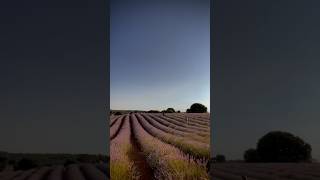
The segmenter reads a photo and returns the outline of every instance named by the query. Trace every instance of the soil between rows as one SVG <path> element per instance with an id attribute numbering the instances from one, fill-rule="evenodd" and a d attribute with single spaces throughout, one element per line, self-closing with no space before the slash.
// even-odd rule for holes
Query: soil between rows
<path id="1" fill-rule="evenodd" d="M 133 129 L 131 115 L 129 120 L 130 126 L 130 139 L 132 146 L 132 151 L 130 151 L 129 156 L 129 157 L 134 163 L 134 164 L 139 171 L 140 180 L 150 180 L 154 179 L 154 174 L 152 169 L 148 164 L 142 151 L 141 152 L 141 147 L 135 136 Z"/>

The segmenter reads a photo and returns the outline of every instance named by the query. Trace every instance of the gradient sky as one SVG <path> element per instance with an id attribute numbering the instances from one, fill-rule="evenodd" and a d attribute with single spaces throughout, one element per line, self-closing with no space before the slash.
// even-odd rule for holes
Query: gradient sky
<path id="1" fill-rule="evenodd" d="M 2 1 L 0 8 L 0 20 L 1 24 L 0 33 L 0 80 L 1 84 L 0 93 L 0 151 L 40 153 L 106 153 L 107 127 L 105 107 L 107 94 L 106 39 L 106 1 L 66 0 L 31 0 L 29 1 Z"/>
<path id="2" fill-rule="evenodd" d="M 171 107 L 177 110 L 185 111 L 192 103 L 199 102 L 205 104 L 209 110 L 210 92 L 210 13 L 210 9 L 209 0 L 166 0 L 162 1 L 156 0 L 150 0 L 146 1 L 138 0 L 111 0 L 110 48 L 111 78 L 110 87 L 111 109 L 116 109 L 147 110 L 154 109 L 161 110 Z"/>
<path id="3" fill-rule="evenodd" d="M 273 0 L 265 1 L 245 0 L 241 1 L 235 0 L 215 0 L 214 4 L 213 49 L 214 65 L 212 70 L 214 78 L 212 86 L 213 90 L 214 128 L 214 148 L 216 153 L 224 153 L 228 159 L 241 159 L 245 150 L 255 146 L 258 139 L 271 130 L 281 130 L 288 131 L 301 137 L 313 146 L 313 157 L 320 159 L 320 140 L 319 136 L 320 118 L 319 104 L 320 100 L 320 60 L 320 33 L 320 10 L 320 1 L 312 0 L 305 1 L 291 0 Z"/>

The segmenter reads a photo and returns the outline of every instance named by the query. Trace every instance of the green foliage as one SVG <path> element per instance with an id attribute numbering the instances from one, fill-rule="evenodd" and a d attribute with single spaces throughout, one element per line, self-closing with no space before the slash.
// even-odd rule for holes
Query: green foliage
<path id="1" fill-rule="evenodd" d="M 187 109 L 187 113 L 206 113 L 207 111 L 207 107 L 199 103 L 195 103 L 191 105 L 190 109 Z"/>
<path id="2" fill-rule="evenodd" d="M 173 108 L 169 108 L 165 111 L 168 113 L 175 113 L 175 110 Z"/>
<path id="3" fill-rule="evenodd" d="M 302 140 L 302 139 L 289 133 L 285 132 L 278 131 L 274 131 L 267 134 L 261 138 L 258 142 L 257 147 L 257 151 L 260 157 L 262 162 L 294 162 L 309 161 L 311 158 L 311 153 L 312 149 L 310 145 Z"/>
<path id="4" fill-rule="evenodd" d="M 244 158 L 246 162 L 308 162 L 312 160 L 311 154 L 312 150 L 311 146 L 300 138 L 290 133 L 286 132 L 277 131 L 273 131 L 268 133 L 258 140 L 257 147 L 256 149 L 248 149 L 244 154 Z"/>
<path id="5" fill-rule="evenodd" d="M 114 115 L 122 115 L 122 113 L 120 112 L 115 112 Z"/>

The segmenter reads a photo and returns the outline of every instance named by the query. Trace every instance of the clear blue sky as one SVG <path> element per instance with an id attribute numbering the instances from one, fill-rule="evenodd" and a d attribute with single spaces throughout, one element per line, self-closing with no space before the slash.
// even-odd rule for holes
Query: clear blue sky
<path id="1" fill-rule="evenodd" d="M 156 109 L 161 110 L 170 107 L 184 111 L 193 103 L 197 102 L 202 103 L 209 108 L 210 94 L 210 28 L 209 24 L 210 16 L 210 9 L 209 0 L 164 1 L 150 0 L 146 2 L 142 1 L 112 0 L 111 4 L 110 47 L 111 72 L 110 93 L 111 109 L 132 109 L 145 110 Z"/>

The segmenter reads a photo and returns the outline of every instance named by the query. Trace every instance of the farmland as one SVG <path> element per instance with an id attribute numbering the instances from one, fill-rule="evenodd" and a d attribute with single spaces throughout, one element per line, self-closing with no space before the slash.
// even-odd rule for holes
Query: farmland
<path id="1" fill-rule="evenodd" d="M 317 163 L 215 163 L 211 165 L 210 176 L 215 180 L 243 180 L 242 176 L 246 176 L 248 180 L 320 180 L 320 165 Z"/>
<path id="2" fill-rule="evenodd" d="M 206 113 L 197 114 L 187 113 L 130 113 L 122 115 L 112 115 L 110 119 L 110 175 L 112 180 L 129 179 L 205 179 L 209 179 L 205 166 L 210 156 L 210 150 L 209 146 L 210 142 L 210 119 L 209 121 L 210 114 Z"/>
<path id="3" fill-rule="evenodd" d="M 14 170 L 7 170 L 0 172 L 0 179 L 3 180 L 104 180 L 109 179 L 109 175 L 108 166 L 105 164 L 89 164 L 83 163 L 85 164 L 72 164 L 65 166 L 44 166 L 37 168 L 21 171 L 23 170 L 12 171 Z"/>

